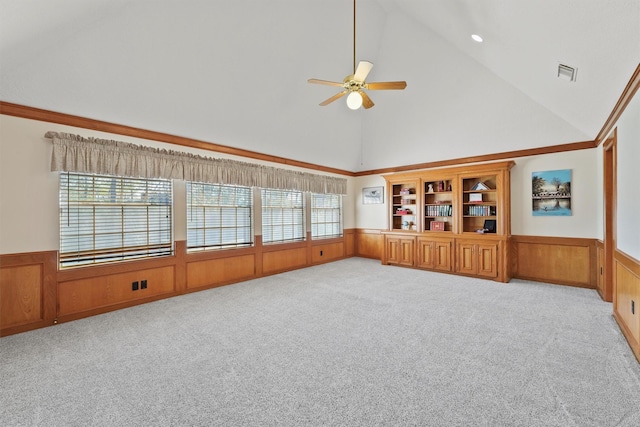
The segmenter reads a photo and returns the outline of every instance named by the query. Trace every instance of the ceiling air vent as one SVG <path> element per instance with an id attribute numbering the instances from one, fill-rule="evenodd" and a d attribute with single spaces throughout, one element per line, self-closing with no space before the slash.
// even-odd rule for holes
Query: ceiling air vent
<path id="1" fill-rule="evenodd" d="M 562 64 L 558 64 L 558 74 L 557 74 L 559 78 L 574 82 L 576 81 L 577 73 L 577 68 Z"/>

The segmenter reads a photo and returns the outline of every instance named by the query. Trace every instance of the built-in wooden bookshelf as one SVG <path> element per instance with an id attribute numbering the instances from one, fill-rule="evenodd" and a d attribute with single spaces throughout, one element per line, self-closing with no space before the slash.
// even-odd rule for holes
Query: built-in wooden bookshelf
<path id="1" fill-rule="evenodd" d="M 423 230 L 453 232 L 456 228 L 453 223 L 454 213 L 454 207 L 453 203 L 454 195 L 453 189 L 454 183 L 451 179 L 441 179 L 439 180 L 432 180 L 424 181 L 422 185 L 424 197 L 423 196 L 424 203 Z"/>
<path id="2" fill-rule="evenodd" d="M 392 195 L 389 205 L 391 206 L 390 223 L 390 229 L 394 230 L 417 231 L 418 206 L 417 202 L 418 198 L 417 192 L 418 186 L 418 181 L 403 181 L 391 184 L 388 194 Z"/>
<path id="3" fill-rule="evenodd" d="M 385 232 L 383 263 L 430 269 L 483 277 L 505 282 L 510 280 L 509 266 L 507 261 L 508 241 L 510 234 L 510 170 L 515 162 L 508 161 L 451 168 L 444 168 L 385 175 L 389 200 L 389 230 Z"/>

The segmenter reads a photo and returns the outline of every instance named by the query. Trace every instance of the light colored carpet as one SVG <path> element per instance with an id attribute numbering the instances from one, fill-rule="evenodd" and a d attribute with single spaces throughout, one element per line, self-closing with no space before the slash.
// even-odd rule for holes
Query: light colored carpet
<path id="1" fill-rule="evenodd" d="M 514 280 L 509 284 L 381 265 L 378 261 L 355 258 L 178 297 L 0 339 L 0 425 L 5 426 L 294 426 L 309 425 L 362 426 L 385 425 L 467 426 L 640 426 L 640 368 L 611 315 L 612 307 L 591 290 Z"/>

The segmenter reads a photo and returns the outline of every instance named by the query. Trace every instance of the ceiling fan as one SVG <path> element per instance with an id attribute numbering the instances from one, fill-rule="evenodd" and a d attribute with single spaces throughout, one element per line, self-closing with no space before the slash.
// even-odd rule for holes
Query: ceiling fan
<path id="1" fill-rule="evenodd" d="M 406 81 L 378 82 L 367 83 L 366 79 L 373 66 L 372 62 L 366 61 L 360 61 L 356 67 L 356 0 L 353 0 L 353 74 L 346 76 L 342 82 L 338 82 L 316 79 L 308 79 L 309 83 L 333 86 L 343 88 L 342 91 L 320 103 L 319 106 L 325 106 L 346 95 L 347 97 L 347 106 L 351 109 L 355 110 L 362 106 L 366 109 L 373 107 L 374 103 L 364 90 L 401 90 L 406 89 Z"/>

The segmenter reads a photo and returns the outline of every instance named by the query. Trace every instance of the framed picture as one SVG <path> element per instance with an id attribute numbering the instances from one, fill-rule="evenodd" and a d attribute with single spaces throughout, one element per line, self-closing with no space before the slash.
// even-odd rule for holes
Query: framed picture
<path id="1" fill-rule="evenodd" d="M 363 188 L 362 192 L 363 196 L 363 204 L 380 204 L 384 203 L 384 189 L 381 185 L 380 187 L 369 187 Z"/>
<path id="2" fill-rule="evenodd" d="M 496 233 L 496 220 L 492 219 L 488 219 L 484 221 L 483 231 L 484 229 L 485 233 Z"/>
<path id="3" fill-rule="evenodd" d="M 538 172 L 532 172 L 532 216 L 568 216 L 572 215 L 571 204 L 571 169 L 557 170 Z"/>
<path id="4" fill-rule="evenodd" d="M 470 193 L 469 196 L 469 202 L 474 203 L 480 203 L 484 200 L 482 198 L 482 193 Z"/>

